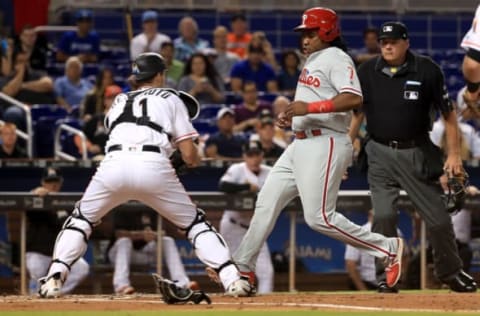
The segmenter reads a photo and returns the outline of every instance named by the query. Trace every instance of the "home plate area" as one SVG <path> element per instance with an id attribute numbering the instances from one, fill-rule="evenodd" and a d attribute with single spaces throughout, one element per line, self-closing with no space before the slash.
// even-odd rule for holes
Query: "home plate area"
<path id="1" fill-rule="evenodd" d="M 56 299 L 42 299 L 32 296 L 4 296 L 0 298 L 0 311 L 23 311 L 27 310 L 44 311 L 103 311 L 126 310 L 151 311 L 160 309 L 181 310 L 200 310 L 204 309 L 219 310 L 311 310 L 376 311 L 448 311 L 471 312 L 480 310 L 480 294 L 462 294 L 450 292 L 424 292 L 417 291 L 397 294 L 359 293 L 312 292 L 306 293 L 277 293 L 269 295 L 260 295 L 255 297 L 239 298 L 226 297 L 218 294 L 211 295 L 212 301 L 211 305 L 204 304 L 168 305 L 163 302 L 158 294 L 137 294 L 130 296 L 86 295 L 71 295 Z"/>

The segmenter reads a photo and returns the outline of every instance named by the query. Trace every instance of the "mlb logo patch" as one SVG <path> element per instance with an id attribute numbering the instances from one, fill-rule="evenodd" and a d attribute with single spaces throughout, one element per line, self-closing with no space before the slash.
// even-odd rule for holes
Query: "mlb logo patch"
<path id="1" fill-rule="evenodd" d="M 383 32 L 391 32 L 393 31 L 393 27 L 391 25 L 387 25 L 383 27 Z"/>
<path id="2" fill-rule="evenodd" d="M 404 94 L 404 99 L 409 100 L 418 100 L 419 96 L 419 92 L 417 91 L 405 91 Z"/>

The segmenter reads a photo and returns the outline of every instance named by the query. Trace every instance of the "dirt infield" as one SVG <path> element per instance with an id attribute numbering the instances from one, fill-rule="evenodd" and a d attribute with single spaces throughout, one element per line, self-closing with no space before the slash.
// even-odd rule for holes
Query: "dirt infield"
<path id="1" fill-rule="evenodd" d="M 449 311 L 480 312 L 480 294 L 463 294 L 443 292 L 437 293 L 424 293 L 418 292 L 412 293 L 390 294 L 365 293 L 337 294 L 333 292 L 327 293 L 320 293 L 276 294 L 246 298 L 231 298 L 218 295 L 212 295 L 213 304 L 209 305 L 204 304 L 198 305 L 167 305 L 162 302 L 157 295 L 147 294 L 141 294 L 123 297 L 88 295 L 82 296 L 74 295 L 52 300 L 48 300 L 22 296 L 5 296 L 0 298 L 0 311 L 110 311 L 121 310 L 154 311 L 159 309 L 182 310 L 200 310 L 204 309 L 217 310 L 333 310 L 380 311 L 384 310 L 399 311 Z"/>

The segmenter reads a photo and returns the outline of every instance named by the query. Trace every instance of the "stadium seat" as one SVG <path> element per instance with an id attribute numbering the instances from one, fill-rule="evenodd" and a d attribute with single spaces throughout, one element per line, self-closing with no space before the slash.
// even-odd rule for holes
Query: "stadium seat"
<path id="1" fill-rule="evenodd" d="M 60 135 L 61 150 L 66 153 L 75 157 L 82 158 L 78 151 L 78 149 L 74 141 L 74 134 L 66 131 L 62 131 Z M 59 128 L 62 123 L 82 131 L 82 121 L 78 119 L 69 117 L 71 118 L 60 119 L 55 122 L 55 132 Z"/>
<path id="2" fill-rule="evenodd" d="M 210 119 L 197 119 L 193 121 L 193 125 L 195 128 L 201 135 L 206 134 L 212 134 L 217 132 L 218 128 L 216 124 L 216 120 Z"/>
<path id="3" fill-rule="evenodd" d="M 211 119 L 216 120 L 216 116 L 218 111 L 225 105 L 221 104 L 203 104 L 200 109 L 200 111 L 199 115 L 197 119 Z"/>
<path id="4" fill-rule="evenodd" d="M 62 118 L 67 116 L 68 112 L 63 108 L 56 104 L 35 104 L 31 106 L 31 110 L 32 120 L 33 122 L 37 120 L 41 117 L 49 117 Z"/>

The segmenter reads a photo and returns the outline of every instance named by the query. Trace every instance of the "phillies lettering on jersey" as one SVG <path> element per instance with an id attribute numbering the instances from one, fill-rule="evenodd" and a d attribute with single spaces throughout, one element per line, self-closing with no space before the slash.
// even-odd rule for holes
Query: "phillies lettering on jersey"
<path id="1" fill-rule="evenodd" d="M 309 74 L 309 70 L 306 68 L 304 68 L 301 73 L 299 77 L 298 82 L 304 84 L 308 86 L 319 87 L 320 85 L 320 80 L 319 78 Z"/>
<path id="2" fill-rule="evenodd" d="M 312 102 L 330 99 L 341 93 L 352 93 L 362 96 L 361 87 L 354 66 L 352 59 L 347 54 L 337 47 L 330 47 L 310 54 L 305 63 L 305 65 L 299 78 L 295 96 L 295 100 L 307 102 Z M 351 117 L 350 112 L 337 112 L 325 114 L 310 114 L 303 116 L 294 116 L 292 122 L 292 128 L 295 130 L 304 130 L 324 128 L 339 132 L 346 132 L 350 123 Z"/>

